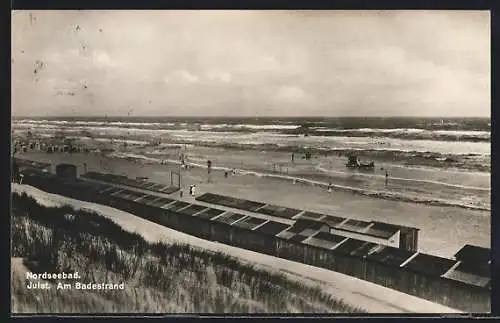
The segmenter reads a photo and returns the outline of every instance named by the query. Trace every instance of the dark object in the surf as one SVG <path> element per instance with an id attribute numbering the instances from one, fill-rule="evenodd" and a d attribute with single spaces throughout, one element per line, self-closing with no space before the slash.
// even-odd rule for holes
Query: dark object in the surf
<path id="1" fill-rule="evenodd" d="M 225 171 L 224 173 L 224 177 L 227 178 L 228 176 L 228 171 Z"/>
<path id="2" fill-rule="evenodd" d="M 306 160 L 310 160 L 312 156 L 311 153 L 312 152 L 306 152 L 304 156 Z"/>
<path id="3" fill-rule="evenodd" d="M 346 167 L 348 168 L 352 168 L 365 169 L 374 170 L 374 168 L 375 166 L 373 161 L 372 161 L 368 163 L 361 163 L 356 155 L 349 155 L 348 158 L 348 162 L 346 163 Z"/>
<path id="4" fill-rule="evenodd" d="M 207 169 L 208 173 L 211 173 L 212 162 L 211 160 L 207 160 Z"/>

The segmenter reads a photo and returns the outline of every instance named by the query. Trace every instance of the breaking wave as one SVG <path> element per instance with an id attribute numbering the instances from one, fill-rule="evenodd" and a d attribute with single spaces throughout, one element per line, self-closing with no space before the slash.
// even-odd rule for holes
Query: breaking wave
<path id="1" fill-rule="evenodd" d="M 414 128 L 410 127 L 406 128 L 381 128 L 361 127 L 347 128 L 340 126 L 332 127 L 320 122 L 305 126 L 299 122 L 279 121 L 275 124 L 235 123 L 209 121 L 199 122 L 145 122 L 123 121 L 61 120 L 43 120 L 21 119 L 13 121 L 13 129 L 23 129 L 40 128 L 56 130 L 67 129 L 97 131 L 110 131 L 123 130 L 139 132 L 155 131 L 164 132 L 175 130 L 240 133 L 272 132 L 287 135 L 338 137 L 365 137 L 392 138 L 412 140 L 458 141 L 479 142 L 489 142 L 492 134 L 487 126 L 473 127 L 456 123 L 439 125 L 425 125 L 413 124 Z"/>

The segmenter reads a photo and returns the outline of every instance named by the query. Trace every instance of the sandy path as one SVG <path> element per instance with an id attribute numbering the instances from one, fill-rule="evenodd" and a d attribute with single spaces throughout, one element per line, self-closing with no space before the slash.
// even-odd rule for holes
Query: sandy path
<path id="1" fill-rule="evenodd" d="M 77 208 L 93 210 L 111 219 L 128 231 L 140 233 L 149 242 L 165 241 L 186 243 L 197 247 L 225 253 L 244 261 L 254 263 L 275 270 L 279 270 L 291 278 L 322 285 L 323 289 L 351 304 L 361 306 L 370 312 L 381 313 L 399 313 L 403 312 L 422 313 L 458 313 L 459 311 L 371 283 L 328 270 L 307 265 L 226 245 L 197 238 L 159 225 L 140 218 L 128 213 L 105 206 L 76 200 L 53 194 L 47 193 L 27 185 L 12 184 L 14 192 L 25 192 L 36 199 L 42 204 L 54 205 L 69 204 Z"/>
<path id="2" fill-rule="evenodd" d="M 324 189 L 301 184 L 292 185 L 291 181 L 248 175 L 235 175 L 225 179 L 222 172 L 214 171 L 212 175 L 212 183 L 208 184 L 206 169 L 193 168 L 188 171 L 182 170 L 182 185 L 186 193 L 186 187 L 192 184 L 197 184 L 197 193 L 211 192 L 313 211 L 365 220 L 373 220 L 420 228 L 419 247 L 422 252 L 451 258 L 464 244 L 472 244 L 489 248 L 491 231 L 490 222 L 491 217 L 489 212 L 470 210 L 448 207 L 431 206 L 372 198 L 341 191 L 328 192 Z M 172 165 L 144 164 L 117 158 L 106 158 L 96 154 L 50 154 L 31 152 L 19 156 L 24 158 L 47 162 L 51 160 L 55 163 L 68 162 L 77 165 L 81 174 L 83 160 L 87 161 L 89 171 L 111 172 L 131 176 L 145 176 L 158 183 L 170 185 L 170 170 L 180 168 Z"/>

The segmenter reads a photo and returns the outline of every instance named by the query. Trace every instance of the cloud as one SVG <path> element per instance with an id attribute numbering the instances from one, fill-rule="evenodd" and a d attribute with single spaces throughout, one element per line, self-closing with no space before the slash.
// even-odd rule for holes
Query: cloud
<path id="1" fill-rule="evenodd" d="M 275 103 L 298 104 L 310 101 L 312 99 L 311 95 L 305 92 L 302 88 L 295 86 L 282 86 L 278 91 L 274 99 Z"/>
<path id="2" fill-rule="evenodd" d="M 232 79 L 232 77 L 230 73 L 212 71 L 207 74 L 207 78 L 210 80 L 216 81 L 224 83 L 230 83 Z"/>
<path id="3" fill-rule="evenodd" d="M 41 109 L 56 113 L 64 110 L 56 105 L 81 104 L 80 111 L 102 114 L 120 113 L 124 106 L 135 105 L 146 115 L 159 113 L 143 103 L 150 100 L 165 108 L 164 113 L 176 115 L 204 113 L 214 115 L 237 114 L 263 114 L 286 115 L 299 113 L 303 115 L 405 115 L 410 111 L 424 115 L 442 115 L 465 114 L 490 115 L 490 56 L 489 13 L 465 12 L 312 12 L 182 11 L 39 11 L 35 27 L 30 25 L 28 12 L 20 12 L 12 17 L 12 54 L 13 114 L 36 114 Z M 86 96 L 53 99 L 53 88 L 64 88 L 86 81 Z M 33 75 L 33 64 L 38 60 L 47 63 L 35 83 Z M 76 33 L 74 25 L 79 25 L 82 29 Z M 95 104 L 89 104 L 90 93 Z"/>
<path id="4" fill-rule="evenodd" d="M 94 63 L 96 66 L 101 68 L 112 67 L 116 66 L 116 63 L 112 61 L 112 60 L 107 52 L 108 51 L 100 50 L 93 50 L 92 54 L 92 58 Z"/>
<path id="5" fill-rule="evenodd" d="M 178 83 L 185 84 L 197 83 L 199 81 L 199 77 L 195 75 L 194 75 L 189 72 L 185 70 L 175 70 L 177 71 L 173 72 L 171 77 L 173 81 Z"/>

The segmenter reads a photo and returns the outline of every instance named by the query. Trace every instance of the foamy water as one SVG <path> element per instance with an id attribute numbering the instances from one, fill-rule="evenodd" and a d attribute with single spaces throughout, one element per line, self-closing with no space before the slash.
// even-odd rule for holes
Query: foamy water
<path id="1" fill-rule="evenodd" d="M 257 176 L 276 176 L 269 174 L 273 163 L 288 162 L 292 151 L 297 153 L 296 159 L 300 159 L 300 151 L 309 150 L 317 157 L 328 153 L 331 157 L 329 163 L 314 162 L 309 166 L 291 168 L 290 172 L 282 179 L 299 179 L 312 185 L 326 185 L 331 181 L 335 188 L 386 199 L 393 199 L 418 203 L 442 205 L 451 205 L 474 209 L 489 210 L 490 206 L 489 168 L 491 164 L 490 142 L 436 140 L 435 135 L 451 137 L 476 136 L 488 137 L 489 131 L 464 129 L 456 130 L 405 128 L 358 128 L 336 129 L 326 125 L 309 129 L 327 133 L 333 131 L 337 134 L 307 136 L 286 132 L 298 130 L 297 122 L 281 122 L 273 124 L 230 123 L 224 122 L 203 124 L 183 122 L 160 122 L 69 120 L 15 120 L 13 124 L 14 134 L 25 134 L 30 133 L 44 137 L 64 136 L 101 148 L 112 143 L 112 148 L 122 150 L 129 149 L 128 154 L 112 154 L 117 158 L 132 158 L 158 164 L 165 156 L 165 149 L 178 149 L 167 158 L 177 162 L 180 148 L 190 150 L 189 161 L 195 166 L 204 167 L 207 158 L 212 159 L 215 166 L 225 170 L 236 169 L 241 173 Z M 377 169 L 388 169 L 391 174 L 391 190 L 383 188 L 384 174 L 378 171 L 373 174 L 354 174 L 345 169 L 345 154 L 355 151 L 362 158 L 376 160 Z M 152 141 L 161 141 L 159 145 L 145 149 L 136 148 L 150 146 Z M 270 152 L 260 159 L 254 157 L 261 152 Z"/>

